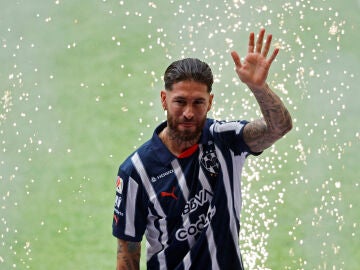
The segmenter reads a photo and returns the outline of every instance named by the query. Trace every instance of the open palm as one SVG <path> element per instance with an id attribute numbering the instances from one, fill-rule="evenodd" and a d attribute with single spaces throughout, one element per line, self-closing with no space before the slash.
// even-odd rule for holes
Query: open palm
<path id="1" fill-rule="evenodd" d="M 265 85 L 269 70 L 272 63 L 276 57 L 280 49 L 276 48 L 271 55 L 267 60 L 267 56 L 271 45 L 272 35 L 268 35 L 265 44 L 263 48 L 263 42 L 265 31 L 264 29 L 261 29 L 255 47 L 255 38 L 254 33 L 250 33 L 249 40 L 248 53 L 242 64 L 240 58 L 236 51 L 231 52 L 231 54 L 235 64 L 236 71 L 240 79 L 243 83 L 247 84 L 250 89 L 262 89 Z"/>

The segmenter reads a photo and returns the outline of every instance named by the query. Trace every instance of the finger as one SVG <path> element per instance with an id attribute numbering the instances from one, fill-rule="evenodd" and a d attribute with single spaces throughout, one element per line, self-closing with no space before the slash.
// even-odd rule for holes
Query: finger
<path id="1" fill-rule="evenodd" d="M 268 60 L 269 64 L 271 65 L 272 63 L 275 59 L 278 54 L 280 49 L 279 48 L 275 48 L 271 56 Z"/>
<path id="2" fill-rule="evenodd" d="M 261 29 L 256 43 L 256 52 L 259 53 L 261 52 L 262 48 L 263 40 L 265 32 L 265 29 Z"/>
<path id="3" fill-rule="evenodd" d="M 271 34 L 267 36 L 267 38 L 264 49 L 263 50 L 262 55 L 265 57 L 267 57 L 270 47 L 272 39 L 272 35 Z"/>
<path id="4" fill-rule="evenodd" d="M 253 36 L 255 36 L 253 32 L 251 32 L 249 36 L 249 42 L 248 49 L 248 53 L 253 53 L 254 51 L 254 45 L 255 47 L 254 41 L 255 37 Z"/>
<path id="5" fill-rule="evenodd" d="M 234 51 L 230 53 L 232 54 L 231 55 L 235 64 L 235 66 L 240 68 L 242 65 L 241 66 L 241 61 L 239 55 Z"/>

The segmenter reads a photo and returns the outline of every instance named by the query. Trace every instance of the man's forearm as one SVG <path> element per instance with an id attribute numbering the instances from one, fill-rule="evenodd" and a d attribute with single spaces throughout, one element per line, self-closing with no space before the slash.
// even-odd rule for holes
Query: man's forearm
<path id="1" fill-rule="evenodd" d="M 141 243 L 137 242 L 129 242 L 122 240 L 118 239 L 117 258 L 117 266 L 116 270 L 139 270 L 140 255 L 141 247 Z"/>
<path id="2" fill-rule="evenodd" d="M 263 89 L 251 89 L 258 102 L 264 118 L 253 121 L 246 125 L 244 130 L 243 137 L 246 143 L 253 152 L 260 152 L 269 147 L 275 142 L 286 134 L 292 127 L 292 122 L 290 114 L 278 96 L 271 90 L 267 84 L 266 84 Z"/>
<path id="3" fill-rule="evenodd" d="M 251 89 L 259 105 L 265 121 L 267 126 L 267 132 L 269 136 L 273 137 L 280 138 L 290 131 L 292 127 L 292 120 L 290 115 L 287 109 L 281 100 L 270 88 L 266 83 L 264 89 Z"/>

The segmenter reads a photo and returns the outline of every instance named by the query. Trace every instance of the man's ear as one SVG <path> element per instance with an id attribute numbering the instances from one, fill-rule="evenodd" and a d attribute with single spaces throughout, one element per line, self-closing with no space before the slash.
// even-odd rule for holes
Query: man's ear
<path id="1" fill-rule="evenodd" d="M 207 110 L 207 111 L 211 111 L 210 110 L 212 106 L 213 99 L 214 95 L 212 94 L 210 94 L 208 107 Z"/>
<path id="2" fill-rule="evenodd" d="M 162 90 L 160 94 L 161 96 L 161 103 L 164 110 L 167 110 L 166 99 L 166 90 Z"/>

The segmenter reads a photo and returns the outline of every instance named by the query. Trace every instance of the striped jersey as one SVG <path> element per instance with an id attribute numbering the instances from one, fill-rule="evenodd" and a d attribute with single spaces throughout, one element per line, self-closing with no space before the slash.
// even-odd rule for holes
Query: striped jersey
<path id="1" fill-rule="evenodd" d="M 177 157 L 172 154 L 161 141 L 158 135 L 166 126 L 166 121 L 155 129 L 153 137 L 125 160 L 119 169 L 116 185 L 116 196 L 113 223 L 113 236 L 126 241 L 140 242 L 145 234 L 147 242 L 147 269 L 174 269 L 178 270 L 187 269 L 231 269 L 242 270 L 243 266 L 239 246 L 240 215 L 241 205 L 241 184 L 240 179 L 243 166 L 246 158 L 249 154 L 253 154 L 243 140 L 242 131 L 247 122 L 243 121 L 226 122 L 207 119 L 198 144 L 193 146 Z"/>

